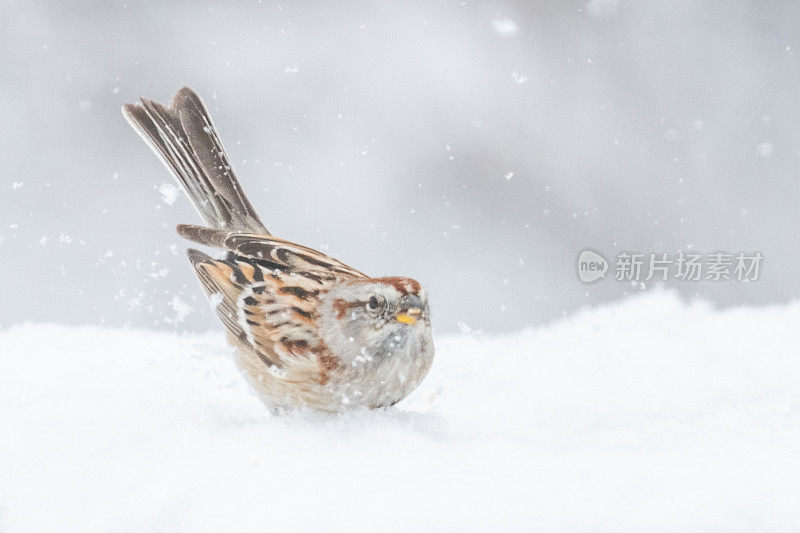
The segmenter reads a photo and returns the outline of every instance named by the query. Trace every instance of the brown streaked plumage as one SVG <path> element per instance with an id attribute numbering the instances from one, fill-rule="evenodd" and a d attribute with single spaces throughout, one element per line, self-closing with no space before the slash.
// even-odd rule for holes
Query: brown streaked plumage
<path id="1" fill-rule="evenodd" d="M 143 98 L 140 105 L 127 104 L 122 108 L 126 118 L 170 170 L 208 226 L 178 225 L 178 233 L 191 241 L 226 251 L 225 259 L 216 259 L 198 250 L 188 249 L 189 259 L 206 294 L 228 332 L 229 341 L 237 347 L 236 361 L 247 380 L 270 406 L 281 408 L 306 407 L 332 412 L 363 405 L 372 408 L 393 405 L 412 391 L 427 373 L 434 357 L 426 293 L 416 280 L 397 276 L 373 278 L 316 250 L 270 235 L 242 190 L 205 106 L 193 90 L 182 88 L 169 108 Z"/>

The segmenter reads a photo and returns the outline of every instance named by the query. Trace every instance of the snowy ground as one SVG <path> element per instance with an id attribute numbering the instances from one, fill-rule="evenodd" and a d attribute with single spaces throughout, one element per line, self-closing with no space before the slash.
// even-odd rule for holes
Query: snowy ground
<path id="1" fill-rule="evenodd" d="M 0 530 L 104 531 L 365 530 L 714 531 L 798 531 L 800 517 L 800 305 L 719 312 L 706 305 L 687 305 L 662 292 L 584 313 L 543 328 L 504 337 L 470 335 L 437 339 L 437 361 L 420 390 L 393 410 L 334 416 L 269 414 L 241 381 L 219 333 L 201 336 L 50 325 L 27 325 L 0 332 Z"/>

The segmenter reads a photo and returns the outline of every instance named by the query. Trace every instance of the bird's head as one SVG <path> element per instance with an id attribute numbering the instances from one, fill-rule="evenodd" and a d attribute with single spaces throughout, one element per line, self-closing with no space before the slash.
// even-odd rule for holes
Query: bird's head
<path id="1" fill-rule="evenodd" d="M 417 281 L 402 276 L 366 279 L 339 285 L 326 294 L 320 306 L 320 323 L 323 339 L 337 354 L 347 354 L 353 358 L 379 359 L 416 349 L 430 338 L 430 319 L 427 294 Z"/>

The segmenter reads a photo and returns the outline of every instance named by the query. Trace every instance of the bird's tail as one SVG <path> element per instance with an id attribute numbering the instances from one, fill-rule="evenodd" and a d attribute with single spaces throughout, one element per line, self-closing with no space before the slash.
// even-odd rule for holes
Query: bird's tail
<path id="1" fill-rule="evenodd" d="M 232 168 L 206 108 L 197 94 L 185 86 L 178 92 L 169 108 L 147 99 L 141 99 L 141 105 L 127 104 L 123 105 L 123 114 L 129 122 L 167 167 L 183 188 L 206 223 L 213 228 L 233 231 L 269 234 L 242 190 Z"/>

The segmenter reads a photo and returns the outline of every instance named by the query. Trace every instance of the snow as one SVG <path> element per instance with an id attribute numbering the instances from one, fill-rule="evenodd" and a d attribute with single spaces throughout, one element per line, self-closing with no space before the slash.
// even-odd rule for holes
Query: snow
<path id="1" fill-rule="evenodd" d="M 174 320 L 165 316 L 165 322 L 173 324 L 180 324 L 193 310 L 192 306 L 183 301 L 178 295 L 174 295 L 169 304 L 175 313 Z"/>
<path id="2" fill-rule="evenodd" d="M 176 201 L 180 193 L 180 189 L 171 183 L 163 183 L 158 187 L 158 191 L 161 195 L 161 200 L 168 205 L 172 206 Z"/>
<path id="3" fill-rule="evenodd" d="M 758 154 L 763 158 L 769 158 L 773 153 L 774 149 L 772 144 L 768 142 L 763 142 L 758 145 L 757 150 Z"/>
<path id="4" fill-rule="evenodd" d="M 233 364 L 221 332 L 200 335 L 38 324 L 15 326 L 0 333 L 0 530 L 145 531 L 328 530 L 753 531 L 797 531 L 800 527 L 800 360 L 800 304 L 721 311 L 703 303 L 685 304 L 671 293 L 655 292 L 572 316 L 550 325 L 502 337 L 473 333 L 437 338 L 437 357 L 430 375 L 410 398 L 390 410 L 330 416 L 310 413 L 271 415 L 248 389 Z"/>
<path id="5" fill-rule="evenodd" d="M 493 27 L 497 34 L 499 35 L 508 37 L 516 35 L 518 32 L 518 27 L 515 21 L 505 18 L 507 19 L 497 19 L 492 22 Z"/>

